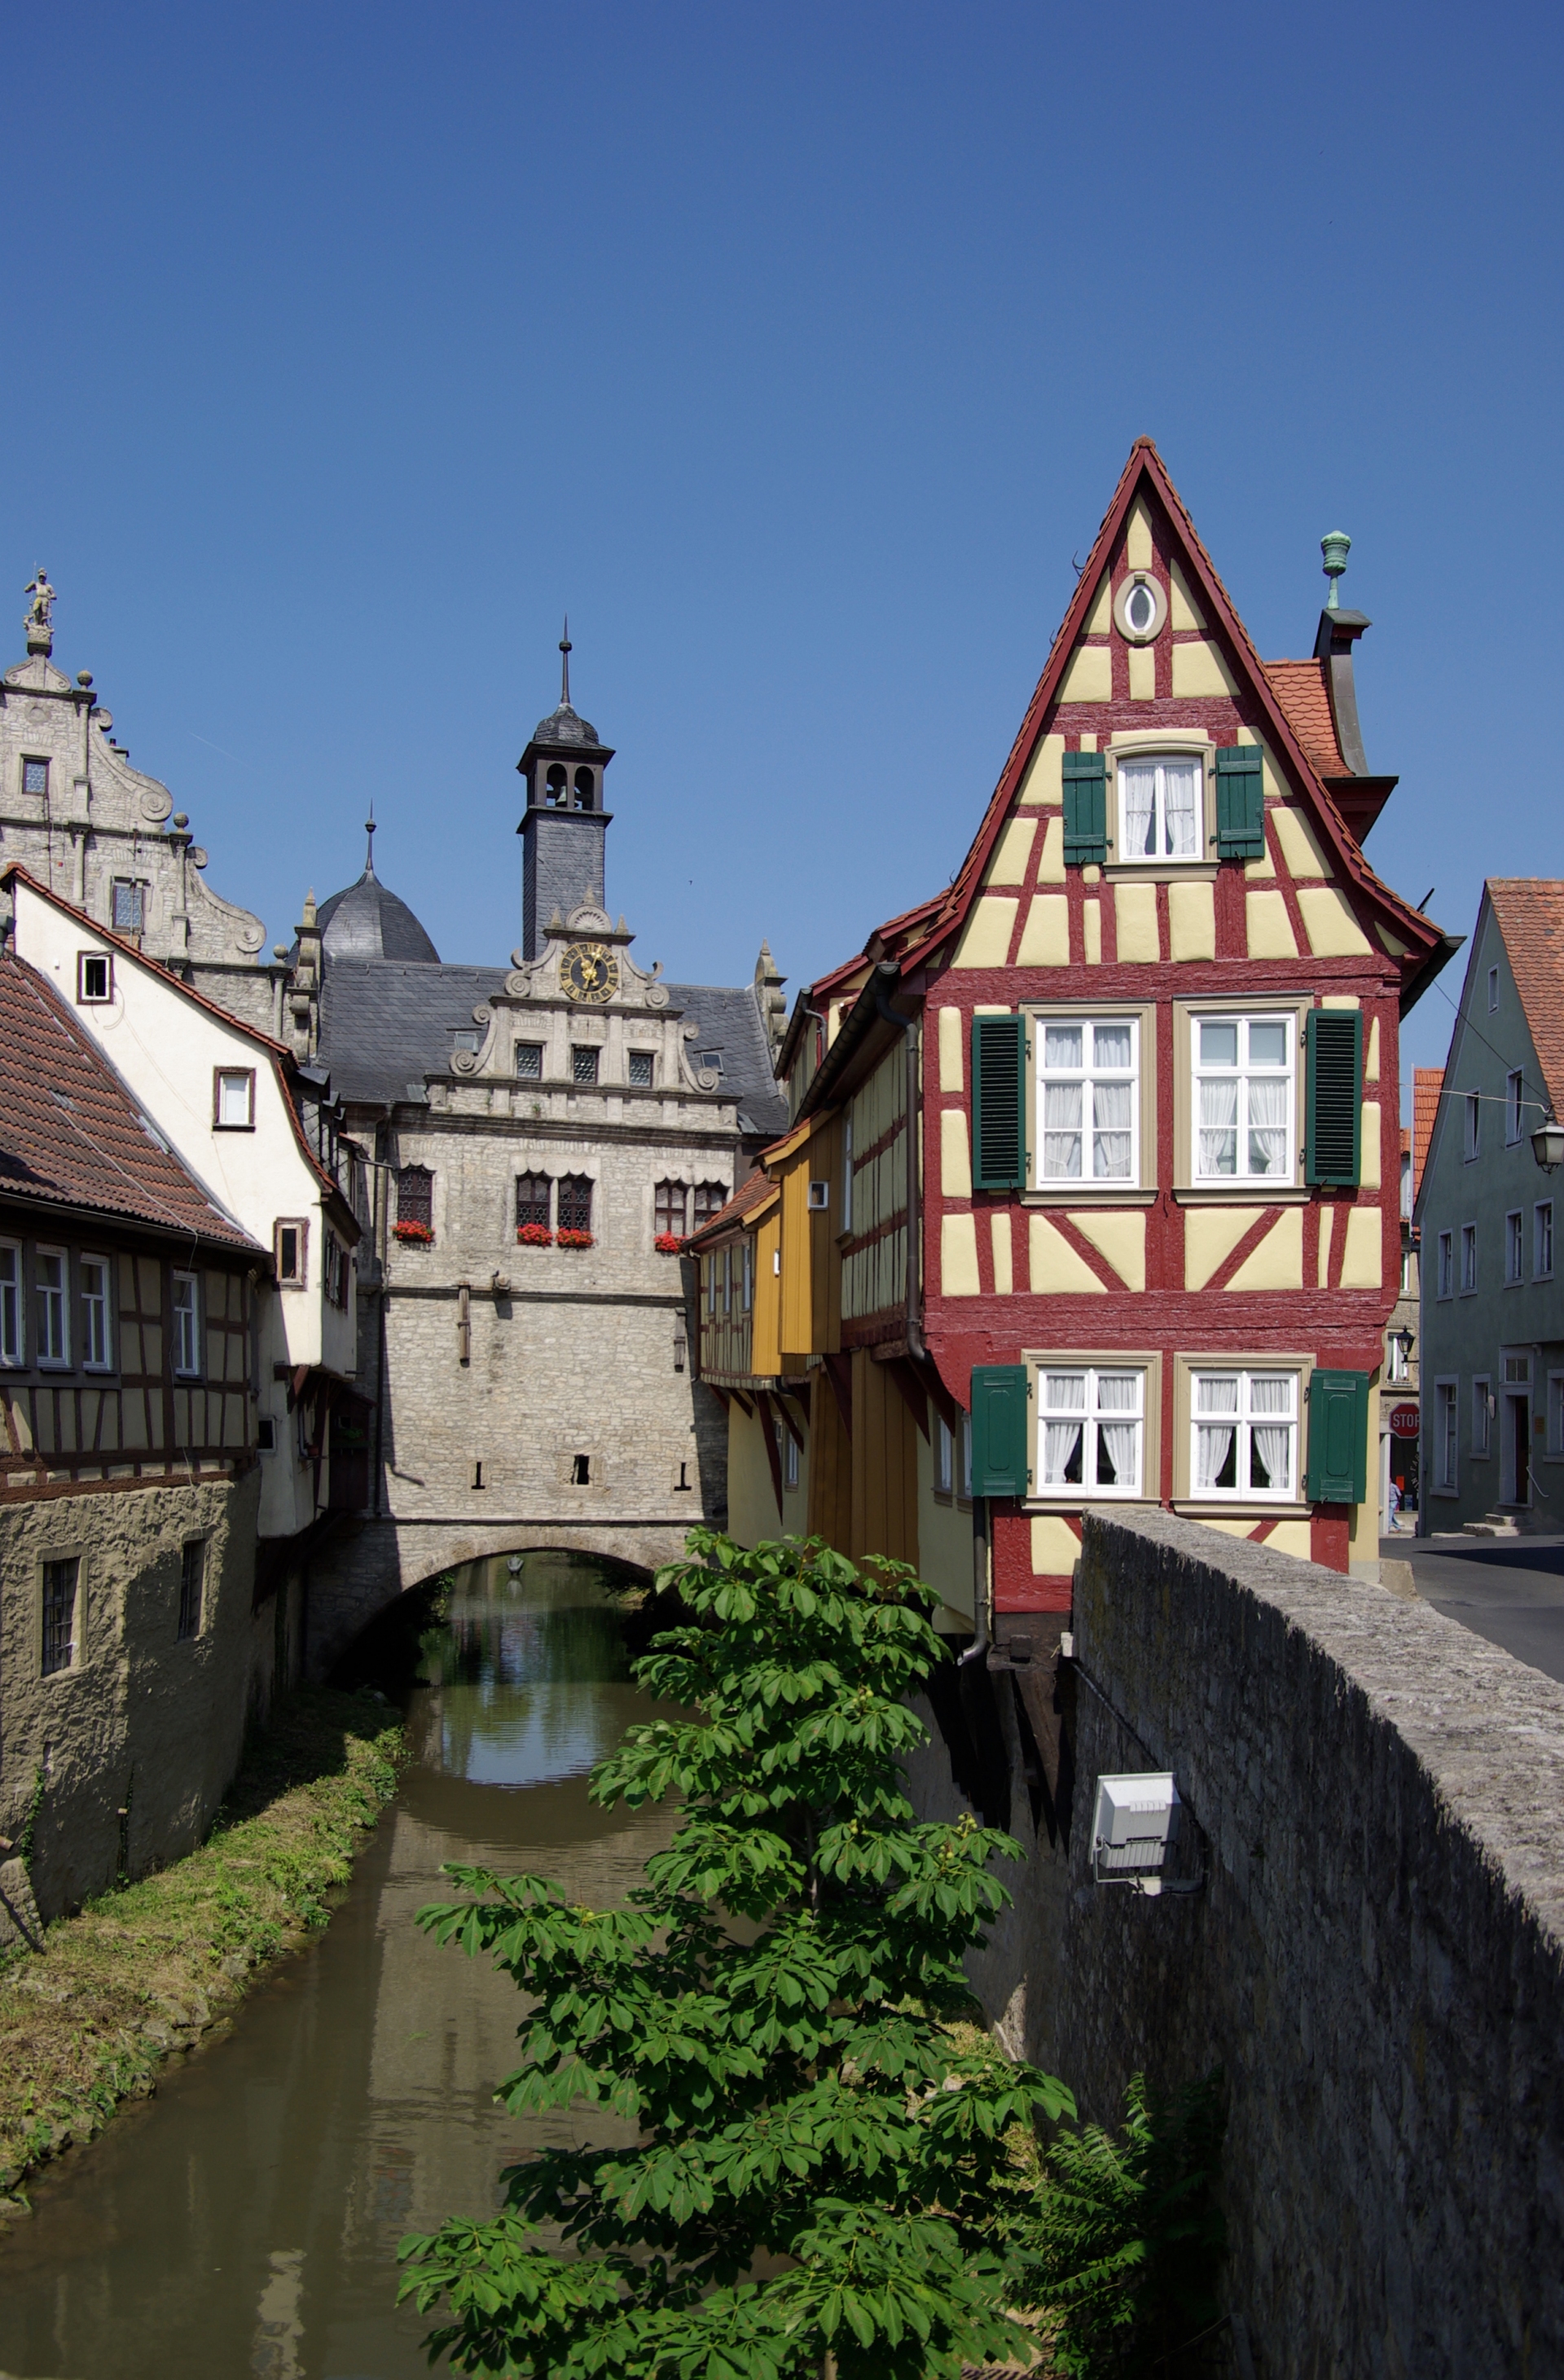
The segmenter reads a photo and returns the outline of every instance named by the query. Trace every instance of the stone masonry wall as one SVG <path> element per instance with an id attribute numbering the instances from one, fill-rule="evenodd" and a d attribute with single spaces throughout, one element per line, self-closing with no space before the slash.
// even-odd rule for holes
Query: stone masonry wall
<path id="1" fill-rule="evenodd" d="M 132 1876 L 182 1855 L 200 1842 L 239 1760 L 251 1690 L 255 1538 L 259 1482 L 255 1470 L 240 1477 L 38 1500 L 0 1510 L 0 1833 L 17 1839 L 42 1775 L 31 1867 L 33 1887 L 45 1919 L 110 1887 L 122 1864 Z M 40 1665 L 42 1563 L 71 1555 L 79 1562 L 75 1657 L 70 1666 L 45 1677 Z M 195 1537 L 206 1543 L 201 1616 L 195 1636 L 177 1637 L 183 1546 Z"/>
<path id="2" fill-rule="evenodd" d="M 1028 2009 L 1026 2048 L 1073 2084 L 1085 2113 L 1111 2121 L 1132 2071 L 1169 2084 L 1223 2067 L 1231 2096 L 1225 2183 L 1231 2237 L 1231 2301 L 1246 2317 L 1259 2380 L 1363 2374 L 1398 2380 L 1564 2373 L 1564 1690 L 1423 1605 L 1165 1514 L 1088 1518 L 1074 1613 L 1075 1784 L 1063 1918 L 1048 1955 L 1052 1989 Z M 1098 1773 L 1170 1767 L 1200 1828 L 1207 1883 L 1195 1896 L 1154 1898 L 1090 1881 L 1092 1800 Z"/>

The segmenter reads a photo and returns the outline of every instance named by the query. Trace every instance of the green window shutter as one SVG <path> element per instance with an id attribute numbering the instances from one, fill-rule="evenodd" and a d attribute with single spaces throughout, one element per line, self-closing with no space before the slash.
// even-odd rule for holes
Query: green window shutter
<path id="1" fill-rule="evenodd" d="M 1064 814 L 1064 858 L 1066 863 L 1103 863 L 1107 857 L 1106 761 L 1102 752 L 1066 752 L 1062 756 L 1062 782 Z"/>
<path id="2" fill-rule="evenodd" d="M 1017 1014 L 976 1015 L 972 1023 L 973 1145 L 973 1179 L 976 1189 L 1000 1189 L 1023 1187 L 1025 1176 L 1024 1120 L 1024 1020 Z"/>
<path id="3" fill-rule="evenodd" d="M 1217 835 L 1218 858 L 1251 860 L 1265 856 L 1264 798 L 1261 752 L 1257 746 L 1220 747 L 1216 753 Z"/>
<path id="4" fill-rule="evenodd" d="M 1009 1498 L 1024 1497 L 1030 1482 L 1029 1444 L 1029 1383 L 1025 1366 L 974 1366 L 971 1378 L 972 1491 L 974 1496 Z"/>
<path id="5" fill-rule="evenodd" d="M 1367 1434 L 1370 1375 L 1359 1373 L 1315 1370 L 1310 1379 L 1308 1465 L 1305 1493 L 1308 1501 L 1361 1505 L 1367 1498 Z"/>
<path id="6" fill-rule="evenodd" d="M 1306 1019 L 1305 1179 L 1313 1185 L 1356 1187 L 1360 1181 L 1363 1065 L 1363 1019 L 1361 1010 L 1311 1010 Z"/>

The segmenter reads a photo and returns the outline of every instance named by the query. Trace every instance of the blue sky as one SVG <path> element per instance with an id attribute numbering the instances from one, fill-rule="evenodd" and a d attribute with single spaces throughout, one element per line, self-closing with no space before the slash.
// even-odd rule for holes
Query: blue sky
<path id="1" fill-rule="evenodd" d="M 1557 9 L 906 6 L 316 6 L 241 11 L 176 5 L 8 9 L 12 67 L 0 99 L 11 174 L 2 533 L 19 659 L 24 584 L 42 561 L 58 589 L 56 660 L 91 669 L 135 761 L 165 779 L 211 854 L 211 881 L 287 938 L 303 898 L 356 876 L 372 795 L 382 877 L 415 905 L 445 956 L 495 963 L 520 939 L 517 756 L 556 692 L 559 613 L 569 604 L 577 704 L 614 747 L 608 896 L 674 978 L 744 980 L 765 933 L 793 987 L 950 877 L 980 815 L 1133 437 L 1153 434 L 1263 652 L 1307 653 L 1322 593 L 1317 538 L 1339 526 L 1355 539 L 1344 596 L 1373 616 L 1357 673 L 1369 763 L 1402 778 L 1368 856 L 1454 931 L 1470 931 L 1484 874 L 1564 874 L 1558 823 L 1560 18 Z M 1451 1009 L 1435 991 L 1409 1020 L 1402 1068 L 1443 1057 Z"/>

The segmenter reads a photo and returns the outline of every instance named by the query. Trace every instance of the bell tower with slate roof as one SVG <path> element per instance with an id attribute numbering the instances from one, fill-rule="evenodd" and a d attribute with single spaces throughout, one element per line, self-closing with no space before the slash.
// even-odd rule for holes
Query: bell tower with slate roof
<path id="1" fill-rule="evenodd" d="M 518 832 L 523 839 L 523 957 L 530 963 L 543 955 L 549 925 L 581 908 L 601 910 L 604 905 L 604 843 L 610 817 L 603 808 L 604 777 L 614 752 L 599 741 L 596 729 L 576 712 L 569 698 L 569 655 L 572 650 L 567 621 L 559 646 L 562 656 L 561 702 L 554 712 L 539 723 L 516 767 L 527 785 L 527 806 Z"/>

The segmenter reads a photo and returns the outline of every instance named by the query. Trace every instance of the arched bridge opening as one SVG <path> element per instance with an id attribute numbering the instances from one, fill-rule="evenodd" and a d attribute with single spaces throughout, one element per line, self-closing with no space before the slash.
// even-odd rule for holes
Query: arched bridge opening
<path id="1" fill-rule="evenodd" d="M 416 1627 L 436 1581 L 468 1564 L 513 1555 L 547 1552 L 589 1559 L 624 1584 L 649 1589 L 658 1569 L 685 1556 L 685 1528 L 672 1524 L 597 1523 L 475 1524 L 465 1521 L 412 1521 L 389 1517 L 370 1522 L 321 1549 L 311 1563 L 308 1592 L 306 1669 L 317 1682 L 344 1672 L 350 1651 L 375 1621 L 402 1606 L 407 1627 Z"/>

